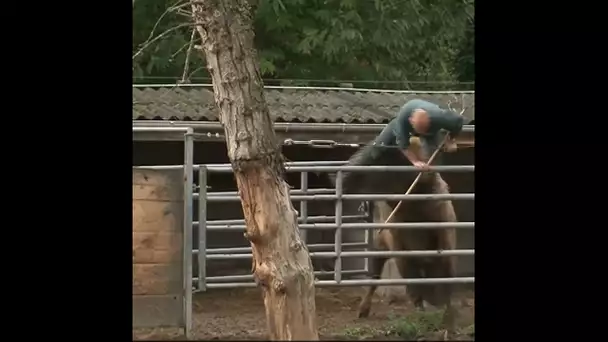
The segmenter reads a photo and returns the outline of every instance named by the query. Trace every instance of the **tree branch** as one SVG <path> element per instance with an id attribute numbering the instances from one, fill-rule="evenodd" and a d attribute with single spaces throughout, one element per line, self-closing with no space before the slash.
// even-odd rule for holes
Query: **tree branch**
<path id="1" fill-rule="evenodd" d="M 149 40 L 147 41 L 142 44 L 139 49 L 132 57 L 133 60 L 137 57 L 147 48 L 152 44 L 168 35 L 170 33 L 184 27 L 189 27 L 193 25 L 192 23 L 187 23 L 183 24 L 180 24 L 168 29 L 154 38 L 155 39 Z"/>
<path id="2" fill-rule="evenodd" d="M 195 37 L 196 29 L 192 29 L 192 31 L 188 48 L 186 54 L 182 76 L 180 83 L 184 83 L 188 82 L 189 83 L 188 71 L 189 71 L 190 58 L 194 45 L 194 41 Z"/>

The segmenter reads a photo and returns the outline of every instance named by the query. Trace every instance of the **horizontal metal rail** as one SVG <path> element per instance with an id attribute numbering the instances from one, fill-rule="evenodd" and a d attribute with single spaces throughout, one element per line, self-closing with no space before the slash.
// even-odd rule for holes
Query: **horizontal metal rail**
<path id="1" fill-rule="evenodd" d="M 382 166 L 378 165 L 362 166 L 356 166 L 339 164 L 333 165 L 318 165 L 311 162 L 303 165 L 290 165 L 286 163 L 285 170 L 288 172 L 333 172 L 341 171 L 354 172 L 385 172 L 389 171 L 404 172 L 418 172 L 421 170 L 413 166 Z M 428 171 L 441 172 L 475 172 L 475 165 L 440 165 L 438 166 L 430 166 Z M 212 164 L 206 165 L 207 171 L 219 173 L 231 173 L 233 170 L 229 164 Z M 133 166 L 134 169 L 172 170 L 182 169 L 183 165 L 151 165 L 147 166 Z M 199 170 L 202 165 L 193 165 L 193 170 Z"/>
<path id="2" fill-rule="evenodd" d="M 434 200 L 474 200 L 476 194 L 459 193 L 455 194 L 376 194 L 346 194 L 341 196 L 341 200 L 355 200 L 364 201 L 368 200 L 373 201 L 392 200 L 411 201 Z M 334 194 L 328 194 L 326 195 L 298 195 L 290 196 L 291 201 L 332 201 L 340 198 Z M 207 197 L 207 202 L 236 202 L 240 201 L 240 197 L 234 196 L 211 196 Z"/>
<path id="3" fill-rule="evenodd" d="M 324 188 L 319 189 L 313 189 L 305 191 L 297 189 L 290 190 L 290 196 L 299 195 L 306 195 L 311 194 L 309 195 L 322 194 L 334 194 L 336 189 Z M 230 196 L 234 196 L 234 197 L 238 196 L 238 191 L 226 191 L 224 192 L 207 192 L 207 198 L 217 197 Z M 199 197 L 199 193 L 193 193 L 193 198 L 197 201 Z"/>
<path id="4" fill-rule="evenodd" d="M 412 166 L 380 166 L 376 165 L 364 166 L 340 165 L 336 165 L 334 166 L 290 166 L 286 167 L 286 172 L 335 172 L 339 171 L 352 172 L 386 172 L 390 171 L 403 172 L 420 172 L 419 168 Z M 476 166 L 472 165 L 440 165 L 438 166 L 429 166 L 429 171 L 442 172 L 474 172 Z M 207 170 L 210 172 L 225 173 L 231 173 L 233 170 L 231 166 L 225 166 L 207 165 Z"/>
<path id="5" fill-rule="evenodd" d="M 244 225 L 245 223 L 244 219 L 232 219 L 228 220 L 207 220 L 207 225 Z M 306 221 L 310 223 L 323 222 L 335 222 L 335 216 L 330 216 L 322 215 L 320 216 L 310 216 L 305 218 Z M 343 221 L 356 220 L 363 220 L 369 217 L 366 215 L 344 215 L 342 217 Z M 298 217 L 298 223 L 305 219 L 302 217 Z M 192 225 L 198 225 L 198 221 L 194 221 Z"/>
<path id="6" fill-rule="evenodd" d="M 475 222 L 417 222 L 395 223 L 345 223 L 341 224 L 341 229 L 422 229 L 444 229 L 448 228 L 469 229 L 475 229 Z M 309 224 L 302 224 L 298 225 L 299 229 L 317 229 L 321 230 L 325 229 L 330 230 L 339 227 L 334 223 L 313 223 Z M 246 229 L 246 225 L 236 225 L 228 227 L 222 226 L 208 226 L 205 228 L 209 231 L 242 231 Z"/>
<path id="7" fill-rule="evenodd" d="M 336 189 L 328 188 L 319 188 L 317 189 L 304 190 L 298 189 L 293 189 L 289 191 L 290 195 L 296 195 L 311 194 L 309 195 L 318 194 L 334 194 Z M 206 197 L 223 196 L 239 196 L 238 191 L 226 191 L 222 192 L 208 192 Z"/>
<path id="8" fill-rule="evenodd" d="M 184 132 L 186 133 L 190 129 L 192 128 L 188 127 L 132 127 L 132 131 L 135 132 Z"/>
<path id="9" fill-rule="evenodd" d="M 375 257 L 379 256 L 394 257 L 430 257 L 453 256 L 470 256 L 474 255 L 474 249 L 462 249 L 460 250 L 428 250 L 406 251 L 368 251 L 346 252 L 341 252 L 340 256 L 344 258 L 361 257 Z M 205 257 L 209 260 L 224 260 L 247 259 L 252 259 L 252 254 L 209 254 Z M 310 252 L 309 254 L 311 258 L 335 258 L 339 255 L 335 252 Z"/>
<path id="10" fill-rule="evenodd" d="M 207 255 L 216 254 L 228 254 L 251 253 L 252 250 L 251 247 L 232 247 L 230 248 L 215 248 L 207 249 Z M 306 247 L 310 250 L 334 249 L 335 244 L 311 244 Z M 342 246 L 350 248 L 361 247 L 366 247 L 369 245 L 364 242 L 360 242 L 356 243 L 343 243 Z M 196 249 L 193 249 L 193 254 L 198 254 L 200 250 Z"/>
<path id="11" fill-rule="evenodd" d="M 343 280 L 339 282 L 333 280 L 321 281 L 315 281 L 315 287 L 344 287 L 367 286 L 375 285 L 380 286 L 412 285 L 433 284 L 466 284 L 475 282 L 475 277 L 455 277 L 453 278 L 427 278 L 393 279 L 384 279 L 374 280 L 370 279 L 352 280 Z M 216 283 L 214 284 L 207 284 L 207 289 L 228 288 L 253 288 L 258 286 L 254 283 Z"/>
<path id="12" fill-rule="evenodd" d="M 316 166 L 344 166 L 348 164 L 348 159 L 343 161 L 293 161 L 285 162 L 284 165 L 285 167 Z M 230 163 L 220 163 L 216 164 L 208 164 L 205 166 L 219 167 L 226 168 L 230 168 L 232 167 Z M 165 167 L 167 166 L 159 165 L 159 167 Z M 171 168 L 174 165 L 170 165 Z"/>
<path id="13" fill-rule="evenodd" d="M 208 277 L 206 279 L 206 283 L 220 283 L 232 281 L 237 281 L 235 282 L 244 281 L 249 281 L 253 280 L 253 275 L 250 274 L 248 275 L 221 276 Z M 361 275 L 369 273 L 363 269 L 358 270 L 349 270 L 343 271 L 343 275 Z M 335 271 L 315 271 L 314 274 L 316 276 L 333 275 Z M 193 278 L 193 282 L 198 282 L 198 278 Z"/>
<path id="14" fill-rule="evenodd" d="M 348 160 L 345 160 L 341 161 L 293 161 L 285 162 L 284 165 L 285 167 L 304 166 L 323 166 L 346 165 L 348 162 Z M 231 167 L 231 163 L 220 163 L 216 164 L 211 164 L 211 165 L 219 167 Z"/>
<path id="15" fill-rule="evenodd" d="M 386 124 L 367 124 L 327 123 L 288 123 L 290 122 L 280 123 L 276 122 L 273 126 L 275 132 L 324 132 L 347 133 L 380 133 L 386 126 Z M 203 131 L 216 131 L 223 132 L 224 129 L 221 123 L 216 121 L 190 121 L 186 122 L 180 121 L 150 120 L 142 121 L 134 120 L 132 122 L 133 127 L 189 127 Z M 461 132 L 475 132 L 475 125 L 464 125 Z"/>
<path id="16" fill-rule="evenodd" d="M 207 248 L 207 255 L 214 254 L 224 254 L 251 253 L 252 249 L 251 247 L 233 247 L 229 248 Z M 311 244 L 306 246 L 310 250 L 334 249 L 335 244 Z M 343 247 L 351 248 L 358 247 L 366 247 L 369 245 L 364 242 L 359 242 L 355 243 L 342 243 Z M 193 249 L 193 254 L 198 254 L 199 250 L 197 249 Z"/>
<path id="17" fill-rule="evenodd" d="M 349 161 L 292 161 L 290 162 L 285 162 L 284 165 L 285 167 L 304 166 L 325 166 L 342 165 L 346 165 Z M 134 168 L 150 168 L 160 170 L 164 170 L 179 169 L 182 165 L 153 165 L 149 166 L 134 166 Z M 231 163 L 222 163 L 218 164 L 212 164 L 213 166 L 222 167 L 231 167 Z M 200 165 L 194 165 L 194 169 L 196 170 L 200 169 Z M 142 127 L 142 129 L 150 129 L 147 127 Z"/>
<path id="18" fill-rule="evenodd" d="M 340 253 L 340 257 L 347 257 L 351 258 L 360 257 L 379 257 L 383 256 L 394 257 L 430 257 L 453 256 L 474 256 L 475 253 L 473 249 L 462 249 L 458 250 L 431 250 L 409 251 L 362 251 L 344 252 Z M 309 253 L 316 258 L 336 258 L 338 255 L 334 252 L 314 252 L 316 253 Z"/>
<path id="19" fill-rule="evenodd" d="M 475 94 L 475 90 L 420 90 L 387 89 L 367 88 L 339 87 L 317 86 L 290 86 L 280 85 L 278 86 L 264 85 L 263 89 L 289 90 L 298 91 L 298 90 L 309 91 L 329 91 L 352 92 L 391 93 L 390 94 L 443 94 L 443 95 L 448 94 L 460 95 L 467 94 Z M 213 83 L 178 83 L 156 84 L 133 84 L 132 88 L 168 88 L 172 89 L 181 87 L 188 88 L 206 88 L 212 92 L 213 87 Z M 174 121 L 168 121 L 172 123 Z"/>

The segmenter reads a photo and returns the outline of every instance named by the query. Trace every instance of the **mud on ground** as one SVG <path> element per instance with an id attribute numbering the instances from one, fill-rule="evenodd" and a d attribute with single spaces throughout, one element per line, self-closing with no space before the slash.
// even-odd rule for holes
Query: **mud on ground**
<path id="1" fill-rule="evenodd" d="M 375 297 L 369 318 L 357 318 L 357 308 L 361 297 L 364 293 L 365 288 L 316 288 L 316 303 L 319 331 L 321 340 L 404 340 L 403 334 L 397 335 L 398 331 L 412 329 L 410 322 L 420 315 L 429 315 L 433 308 L 427 309 L 425 313 L 416 312 L 411 303 L 404 299 L 389 304 L 387 299 Z M 205 340 L 263 340 L 267 338 L 265 310 L 259 289 L 235 289 L 231 290 L 211 290 L 205 293 L 198 293 L 193 295 L 193 320 L 192 339 Z M 458 323 L 459 331 L 451 340 L 474 340 L 474 295 L 471 291 L 457 295 L 454 301 L 458 308 L 459 314 Z M 139 340 L 184 340 L 183 335 L 176 329 L 138 329 L 133 331 L 133 338 Z M 442 332 L 438 331 L 423 331 L 413 340 L 440 340 Z"/>

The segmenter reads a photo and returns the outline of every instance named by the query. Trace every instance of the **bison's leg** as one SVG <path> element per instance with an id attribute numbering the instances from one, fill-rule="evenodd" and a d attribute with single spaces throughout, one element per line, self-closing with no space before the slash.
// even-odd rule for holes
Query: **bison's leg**
<path id="1" fill-rule="evenodd" d="M 426 260 L 419 258 L 411 258 L 413 259 L 408 261 L 408 269 L 406 270 L 407 276 L 404 275 L 404 278 L 425 278 L 429 275 L 426 272 Z M 407 289 L 409 297 L 413 302 L 415 308 L 424 311 L 425 309 L 424 305 L 426 286 L 429 285 L 421 284 L 417 285 L 409 284 Z"/>
<path id="2" fill-rule="evenodd" d="M 439 300 L 444 303 L 446 308 L 444 316 L 444 322 L 448 331 L 452 332 L 455 328 L 456 310 L 452 306 L 451 302 L 455 284 L 443 284 L 439 286 Z M 434 209 L 438 216 L 438 221 L 443 222 L 458 222 L 453 205 L 451 201 L 437 201 L 436 206 Z M 456 249 L 456 232 L 455 228 L 449 228 L 439 231 L 439 249 L 444 250 L 451 250 Z M 456 277 L 456 268 L 457 256 L 448 256 L 442 257 L 438 264 L 442 276 L 450 278 Z M 434 189 L 434 193 L 441 194 L 449 194 L 447 183 L 437 174 L 436 183 Z"/>
<path id="3" fill-rule="evenodd" d="M 364 317 L 368 317 L 370 310 L 371 306 L 372 298 L 377 288 L 377 285 L 372 285 L 367 288 L 366 293 L 362 299 L 360 303 L 358 313 L 358 317 L 362 318 Z M 375 257 L 369 257 L 369 277 L 372 279 L 380 279 L 381 274 L 384 266 L 388 258 L 386 257 L 377 256 Z M 382 238 L 379 233 L 374 238 L 374 251 L 384 251 L 388 250 L 388 249 Z"/>

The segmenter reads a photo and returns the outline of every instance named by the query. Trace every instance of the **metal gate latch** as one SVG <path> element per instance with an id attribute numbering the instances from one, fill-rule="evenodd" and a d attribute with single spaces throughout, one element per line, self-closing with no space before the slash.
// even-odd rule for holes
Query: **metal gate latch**
<path id="1" fill-rule="evenodd" d="M 336 142 L 332 140 L 310 140 L 310 143 L 311 147 L 318 148 L 333 148 L 336 144 Z"/>

